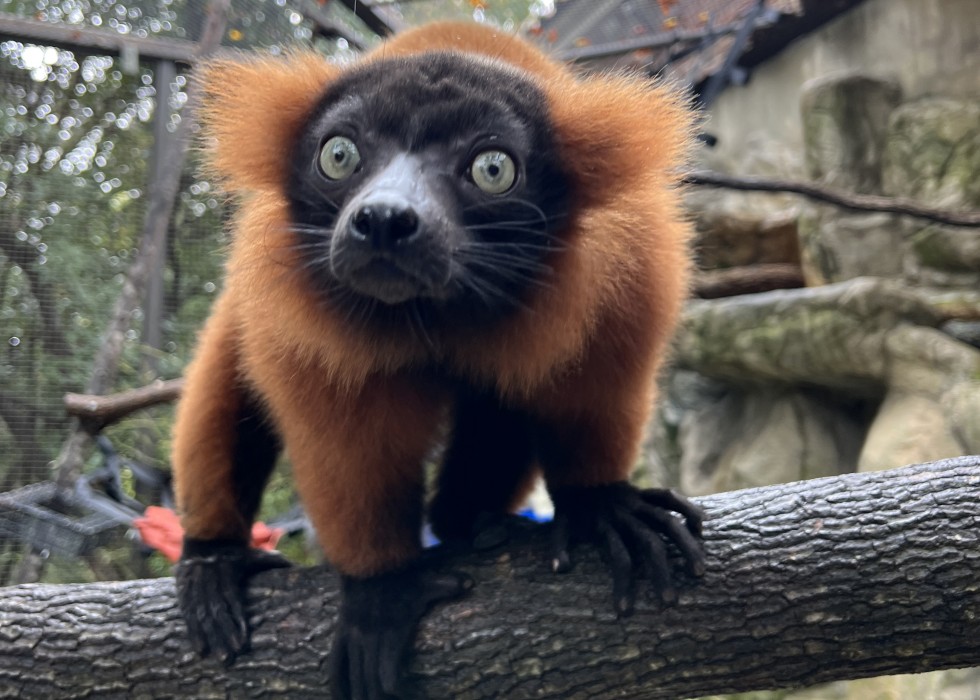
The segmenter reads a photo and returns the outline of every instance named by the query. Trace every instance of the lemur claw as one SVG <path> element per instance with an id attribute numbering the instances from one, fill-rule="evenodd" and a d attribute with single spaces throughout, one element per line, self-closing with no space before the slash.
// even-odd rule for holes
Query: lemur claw
<path id="1" fill-rule="evenodd" d="M 245 588 L 248 579 L 260 571 L 291 566 L 280 553 L 254 549 L 240 542 L 196 540 L 187 538 L 184 543 L 183 553 L 175 571 L 178 601 L 192 646 L 200 656 L 215 655 L 229 666 L 248 645 L 250 634 L 245 606 Z"/>
<path id="2" fill-rule="evenodd" d="M 331 656 L 331 681 L 335 697 L 359 700 L 376 700 L 405 697 L 406 690 L 402 678 L 402 663 L 406 652 L 410 648 L 420 619 L 433 604 L 458 597 L 471 588 L 474 582 L 468 575 L 455 573 L 439 574 L 423 568 L 417 563 L 403 570 L 366 578 L 342 577 L 343 602 Z"/>
<path id="3" fill-rule="evenodd" d="M 552 533 L 551 567 L 556 573 L 571 569 L 570 549 L 577 541 L 592 540 L 599 546 L 612 571 L 614 611 L 622 617 L 632 613 L 636 594 L 636 569 L 640 567 L 648 571 L 654 591 L 665 605 L 676 601 L 677 591 L 671 579 L 665 540 L 672 541 L 680 550 L 690 574 L 696 577 L 703 575 L 705 566 L 703 548 L 700 538 L 704 515 L 702 510 L 682 496 L 668 489 L 640 490 L 624 481 L 611 484 L 589 487 L 562 487 L 553 490 L 552 496 L 556 510 Z M 683 524 L 673 513 L 683 516 Z"/>

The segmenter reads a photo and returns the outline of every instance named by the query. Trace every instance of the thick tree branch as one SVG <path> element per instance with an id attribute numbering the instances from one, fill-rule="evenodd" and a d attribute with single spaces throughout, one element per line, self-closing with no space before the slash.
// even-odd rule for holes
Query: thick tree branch
<path id="1" fill-rule="evenodd" d="M 966 457 L 884 472 L 844 476 L 723 494 L 700 499 L 709 516 L 706 523 L 707 573 L 697 584 L 685 579 L 678 604 L 665 609 L 642 599 L 634 616 L 620 621 L 611 614 L 609 577 L 595 557 L 580 551 L 576 570 L 563 576 L 552 575 L 542 563 L 548 528 L 529 526 L 500 550 L 454 557 L 449 563 L 474 575 L 478 585 L 467 598 L 432 612 L 422 626 L 411 671 L 426 697 L 589 698 L 672 698 L 803 685 L 832 680 L 980 664 L 980 510 L 980 457 Z M 190 651 L 174 604 L 173 579 L 63 586 L 29 585 L 4 589 L 0 601 L 0 697 L 151 697 L 188 687 L 195 697 L 323 697 L 327 656 L 338 601 L 335 575 L 320 568 L 274 571 L 257 577 L 251 591 L 253 650 L 229 669 L 214 660 L 197 660 Z"/>
<path id="2" fill-rule="evenodd" d="M 683 180 L 688 184 L 708 186 L 747 191 L 785 192 L 794 193 L 852 210 L 882 212 L 914 217 L 952 226 L 971 227 L 980 227 L 980 211 L 957 212 L 923 206 L 909 199 L 870 195 L 862 195 L 836 190 L 809 182 L 762 178 L 747 176 L 737 177 L 709 171 L 696 171 L 687 174 Z"/>

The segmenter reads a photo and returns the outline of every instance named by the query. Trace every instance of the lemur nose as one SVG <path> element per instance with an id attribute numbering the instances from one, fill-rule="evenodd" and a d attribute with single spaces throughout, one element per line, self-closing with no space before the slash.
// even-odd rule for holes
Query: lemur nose
<path id="1" fill-rule="evenodd" d="M 355 238 L 368 242 L 375 248 L 384 249 L 392 248 L 398 244 L 409 239 L 420 231 L 420 220 L 416 211 L 409 204 L 387 201 L 376 201 L 363 204 L 351 217 L 349 225 L 350 232 Z"/>

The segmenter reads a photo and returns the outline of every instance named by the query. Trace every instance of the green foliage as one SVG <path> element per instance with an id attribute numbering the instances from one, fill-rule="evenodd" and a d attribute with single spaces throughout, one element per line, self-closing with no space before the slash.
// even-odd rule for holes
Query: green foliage
<path id="1" fill-rule="evenodd" d="M 143 223 L 143 212 L 139 202 L 147 178 L 145 165 L 152 138 L 149 128 L 140 128 L 152 118 L 154 90 L 148 69 L 130 77 L 115 68 L 111 58 L 90 57 L 77 61 L 71 53 L 6 42 L 0 45 L 0 200 L 2 205 L 0 316 L 3 320 L 3 351 L 0 367 L 4 394 L 12 398 L 7 414 L 16 409 L 32 420 L 2 417 L 22 429 L 12 431 L 15 444 L 0 450 L 0 468 L 10 483 L 36 480 L 64 437 L 65 418 L 59 402 L 62 392 L 83 389 L 105 322 L 120 287 Z M 34 433 L 24 434 L 22 426 L 33 422 Z"/>
<path id="2" fill-rule="evenodd" d="M 153 121 L 163 104 L 170 131 L 179 123 L 188 78 L 181 73 L 171 85 L 159 85 L 154 76 L 155 63 L 143 62 L 127 73 L 120 60 L 16 41 L 0 42 L 0 455 L 0 491 L 48 477 L 48 464 L 56 456 L 69 426 L 61 402 L 65 391 L 83 391 L 126 274 L 135 257 L 146 217 L 146 193 L 152 185 Z M 163 276 L 164 313 L 161 319 L 144 320 L 142 308 L 131 317 L 116 390 L 144 384 L 156 377 L 178 377 L 219 286 L 226 211 L 210 183 L 194 175 L 198 169 L 192 158 L 184 176 L 171 228 Z M 0 0 L 1 11 L 46 22 L 71 24 L 142 37 L 198 38 L 207 3 L 185 0 Z M 235 0 L 229 15 L 224 44 L 278 51 L 287 43 L 309 40 L 311 28 L 285 1 Z M 157 422 L 139 417 L 111 431 L 122 453 L 134 451 L 152 463 L 165 464 L 170 415 L 162 411 Z M 140 344 L 148 322 L 159 323 L 162 341 L 158 349 Z M 337 51 L 336 44 L 325 44 L 324 50 Z"/>

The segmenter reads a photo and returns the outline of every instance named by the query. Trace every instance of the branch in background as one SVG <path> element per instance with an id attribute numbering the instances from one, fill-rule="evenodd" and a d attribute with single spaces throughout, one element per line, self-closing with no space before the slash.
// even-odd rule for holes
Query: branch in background
<path id="1" fill-rule="evenodd" d="M 952 226 L 971 227 L 980 227 L 980 211 L 957 212 L 923 206 L 911 200 L 881 196 L 855 194 L 836 190 L 808 182 L 745 176 L 739 177 L 708 171 L 694 171 L 686 175 L 682 181 L 688 184 L 718 187 L 746 191 L 785 192 L 797 194 L 852 210 L 881 212 L 914 217 Z"/>
<path id="2" fill-rule="evenodd" d="M 43 280 L 37 265 L 38 252 L 33 246 L 16 240 L 12 232 L 0 233 L 0 254 L 6 257 L 11 264 L 19 266 L 28 280 L 31 295 L 38 305 L 41 323 L 41 335 L 45 351 L 57 357 L 66 357 L 72 354 L 70 344 L 67 340 L 55 304 L 57 297 L 50 285 Z"/>
<path id="3" fill-rule="evenodd" d="M 92 434 L 136 411 L 163 403 L 174 401 L 179 397 L 185 381 L 181 378 L 166 381 L 158 380 L 148 385 L 135 389 L 105 396 L 85 394 L 67 393 L 63 398 L 67 414 L 80 419 L 84 427 Z"/>
<path id="4" fill-rule="evenodd" d="M 677 604 L 663 609 L 641 595 L 634 616 L 619 620 L 611 612 L 609 572 L 593 553 L 579 551 L 575 570 L 554 576 L 545 565 L 549 528 L 530 525 L 516 531 L 501 549 L 456 555 L 447 564 L 470 573 L 478 583 L 469 597 L 434 610 L 421 625 L 412 672 L 425 697 L 584 698 L 674 698 L 795 687 L 834 680 L 979 665 L 980 573 L 980 457 L 966 457 L 888 471 L 848 475 L 709 496 L 698 501 L 706 510 L 707 573 L 697 584 L 684 579 Z M 273 571 L 257 576 L 250 591 L 253 649 L 228 669 L 215 659 L 199 660 L 191 652 L 175 605 L 173 579 L 69 585 L 31 585 L 5 589 L 0 597 L 0 687 L 5 697 L 156 697 L 190 686 L 200 697 L 321 697 L 327 680 L 327 657 L 339 598 L 336 575 L 324 567 Z"/>
<path id="5" fill-rule="evenodd" d="M 712 299 L 774 290 L 804 287 L 805 283 L 802 270 L 799 265 L 790 263 L 772 263 L 740 266 L 732 268 L 698 272 L 695 278 L 694 295 L 703 299 Z"/>

